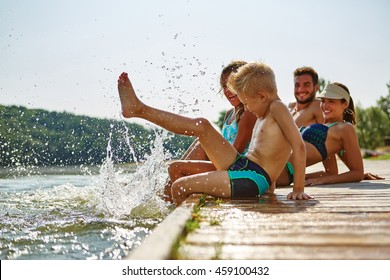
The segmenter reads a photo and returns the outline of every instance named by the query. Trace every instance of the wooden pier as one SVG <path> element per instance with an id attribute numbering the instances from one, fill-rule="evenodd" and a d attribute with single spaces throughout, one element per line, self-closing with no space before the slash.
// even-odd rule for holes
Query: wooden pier
<path id="1" fill-rule="evenodd" d="M 177 228 L 180 233 L 184 227 L 183 222 L 192 218 L 192 206 L 194 198 L 190 199 L 171 214 L 174 216 L 176 211 L 181 213 L 180 222 L 171 216 L 170 222 L 161 224 L 144 243 L 128 257 L 132 259 L 189 259 L 193 260 L 232 259 L 306 260 L 369 260 L 390 259 L 390 161 L 381 161 L 365 160 L 365 171 L 381 175 L 386 180 L 365 181 L 354 183 L 326 185 L 306 188 L 306 192 L 315 198 L 311 200 L 301 201 L 288 200 L 286 197 L 292 187 L 276 189 L 275 195 L 266 195 L 254 200 L 225 200 L 216 202 L 211 198 L 207 198 L 205 204 L 196 214 L 200 227 L 177 240 L 181 236 L 171 236 L 169 242 L 162 242 L 163 228 Z M 155 255 L 162 243 L 166 244 L 163 254 Z M 308 171 L 314 171 L 319 166 L 312 166 Z M 176 250 L 172 247 L 176 242 Z"/>

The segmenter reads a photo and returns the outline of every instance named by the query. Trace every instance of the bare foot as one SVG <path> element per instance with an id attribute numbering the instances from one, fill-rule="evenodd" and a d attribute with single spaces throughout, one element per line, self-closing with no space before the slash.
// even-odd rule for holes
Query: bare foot
<path id="1" fill-rule="evenodd" d="M 173 202 L 172 196 L 171 194 L 171 190 L 172 182 L 168 179 L 164 187 L 163 193 L 161 195 L 162 199 L 166 202 L 174 203 Z"/>
<path id="2" fill-rule="evenodd" d="M 118 82 L 118 90 L 120 98 L 122 109 L 122 115 L 127 118 L 133 117 L 137 117 L 142 111 L 142 106 L 143 104 L 137 97 L 130 81 L 127 73 L 123 72 L 119 77 Z"/>

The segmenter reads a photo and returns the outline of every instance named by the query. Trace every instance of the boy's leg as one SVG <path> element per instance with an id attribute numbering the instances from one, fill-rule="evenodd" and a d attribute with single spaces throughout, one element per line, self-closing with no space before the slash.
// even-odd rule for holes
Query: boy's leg
<path id="1" fill-rule="evenodd" d="M 209 158 L 218 170 L 227 170 L 234 161 L 237 155 L 237 152 L 231 144 L 223 138 L 221 134 L 205 119 L 201 118 L 194 119 L 182 116 L 172 113 L 154 108 L 146 105 L 141 102 L 136 95 L 126 73 L 122 73 L 118 81 L 118 87 L 122 108 L 123 117 L 137 117 L 142 118 L 158 125 L 174 133 L 178 134 L 194 136 L 198 137 L 200 142 Z"/>
<path id="2" fill-rule="evenodd" d="M 196 193 L 200 193 L 205 194 L 216 197 L 231 197 L 231 189 L 229 176 L 227 171 L 213 171 L 211 172 L 198 174 L 181 178 L 174 182 L 172 186 L 172 196 L 173 202 L 178 205 L 183 202 L 186 198 L 192 194 Z"/>

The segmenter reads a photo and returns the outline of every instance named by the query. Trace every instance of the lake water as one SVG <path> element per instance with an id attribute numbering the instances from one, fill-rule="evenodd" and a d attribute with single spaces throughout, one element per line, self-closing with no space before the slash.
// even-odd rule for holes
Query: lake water
<path id="1" fill-rule="evenodd" d="M 89 166 L 40 168 L 35 167 L 6 169 L 0 169 L 0 259 L 34 259 L 38 260 L 95 259 L 120 259 L 141 243 L 172 209 L 172 205 L 167 204 L 157 195 L 162 189 L 167 176 L 163 152 L 154 150 L 151 156 L 141 163 L 129 165 L 114 165 L 109 158 L 100 166 L 94 167 Z"/>

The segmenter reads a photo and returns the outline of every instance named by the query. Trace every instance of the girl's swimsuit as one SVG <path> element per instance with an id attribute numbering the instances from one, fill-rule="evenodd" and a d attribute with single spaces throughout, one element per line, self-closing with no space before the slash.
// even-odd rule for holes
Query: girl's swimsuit
<path id="1" fill-rule="evenodd" d="M 238 154 L 235 161 L 228 170 L 228 174 L 230 179 L 231 187 L 231 197 L 233 198 L 256 197 L 264 193 L 268 189 L 271 184 L 270 178 L 266 171 L 260 166 L 254 162 L 250 160 L 244 156 Z"/>
<path id="2" fill-rule="evenodd" d="M 232 111 L 226 119 L 223 125 L 221 133 L 224 139 L 225 139 L 231 144 L 233 144 L 238 132 L 238 124 L 236 120 L 234 118 L 234 121 L 230 124 L 228 124 L 228 121 L 233 113 L 234 113 L 234 110 L 232 110 Z"/>
<path id="3" fill-rule="evenodd" d="M 226 119 L 224 123 L 222 128 L 221 133 L 224 139 L 225 139 L 231 144 L 233 144 L 238 132 L 238 124 L 235 118 L 232 123 L 229 124 L 228 121 L 234 112 L 234 110 L 232 110 L 232 111 Z M 242 154 L 245 154 L 247 151 L 249 146 L 249 142 L 248 145 Z"/>

